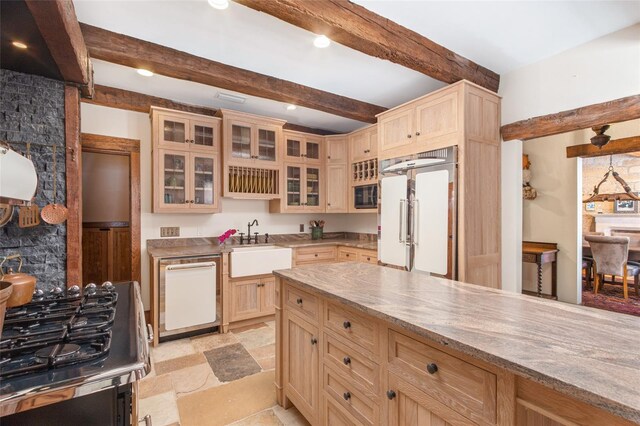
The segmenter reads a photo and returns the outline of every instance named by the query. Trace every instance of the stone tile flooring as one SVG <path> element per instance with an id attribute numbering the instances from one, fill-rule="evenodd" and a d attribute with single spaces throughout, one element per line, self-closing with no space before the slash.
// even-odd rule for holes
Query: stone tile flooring
<path id="1" fill-rule="evenodd" d="M 150 413 L 154 426 L 175 425 L 189 426 L 220 425 L 248 426 L 253 425 L 309 425 L 295 408 L 285 410 L 276 404 L 274 381 L 275 353 L 275 333 L 273 321 L 247 327 L 225 334 L 212 334 L 163 343 L 151 350 L 152 372 L 139 383 L 139 418 Z"/>

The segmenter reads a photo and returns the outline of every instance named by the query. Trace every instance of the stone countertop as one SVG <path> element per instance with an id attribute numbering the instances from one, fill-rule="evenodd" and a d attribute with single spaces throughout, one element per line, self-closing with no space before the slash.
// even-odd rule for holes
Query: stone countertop
<path id="1" fill-rule="evenodd" d="M 288 279 L 310 290 L 370 315 L 395 324 L 407 330 L 508 370 L 631 421 L 640 423 L 640 318 L 611 312 L 492 289 L 369 264 L 340 263 L 323 265 L 321 269 L 311 265 L 275 271 L 276 276 Z"/>
<path id="2" fill-rule="evenodd" d="M 237 244 L 228 244 L 221 246 L 214 244 L 201 244 L 199 245 L 189 245 L 165 247 L 148 247 L 147 251 L 149 255 L 155 258 L 168 258 L 213 255 L 231 252 L 234 247 L 248 247 L 247 243 L 243 245 Z M 377 242 L 371 242 L 366 240 L 344 239 L 328 239 L 324 240 L 306 240 L 284 241 L 266 244 L 259 244 L 255 246 L 273 245 L 292 248 L 301 247 L 336 245 L 365 249 L 377 250 Z"/>

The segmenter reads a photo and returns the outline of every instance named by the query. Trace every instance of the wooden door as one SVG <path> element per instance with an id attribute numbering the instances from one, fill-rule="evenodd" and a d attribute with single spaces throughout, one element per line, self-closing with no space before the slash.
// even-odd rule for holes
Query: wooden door
<path id="1" fill-rule="evenodd" d="M 285 164 L 284 170 L 285 176 L 285 201 L 284 211 L 289 211 L 304 210 L 304 202 L 305 190 L 303 178 L 304 168 L 301 164 Z"/>
<path id="2" fill-rule="evenodd" d="M 418 151 L 424 151 L 441 148 L 447 146 L 455 145 L 457 141 L 458 124 L 459 120 L 458 113 L 458 91 L 433 99 L 426 99 L 415 107 L 416 114 L 415 135 Z"/>
<path id="3" fill-rule="evenodd" d="M 325 209 L 322 191 L 323 190 L 322 169 L 318 166 L 305 166 L 304 169 L 304 206 L 306 211 L 324 212 Z"/>
<path id="4" fill-rule="evenodd" d="M 319 349 L 320 345 L 317 327 L 285 310 L 284 319 L 284 357 L 283 361 L 285 390 L 287 396 L 296 406 L 301 413 L 313 424 L 318 410 L 320 383 L 319 378 Z"/>
<path id="5" fill-rule="evenodd" d="M 285 162 L 286 160 L 298 162 L 303 158 L 303 147 L 304 143 L 303 139 L 300 135 L 296 133 L 292 133 L 284 132 L 284 154 Z"/>
<path id="6" fill-rule="evenodd" d="M 218 119 L 212 119 L 212 121 L 198 120 L 190 120 L 190 133 L 191 149 L 204 152 L 220 152 L 220 123 Z"/>
<path id="7" fill-rule="evenodd" d="M 413 106 L 409 106 L 392 113 L 381 117 L 378 123 L 377 137 L 379 138 L 379 147 L 382 152 L 392 150 L 412 144 L 415 140 L 413 133 L 415 111 Z"/>
<path id="8" fill-rule="evenodd" d="M 528 403 L 523 403 L 518 400 L 516 408 L 516 426 L 564 426 L 574 424 L 573 422 L 561 422 L 555 419 L 562 419 L 562 417 L 553 413 L 556 418 L 549 417 L 547 412 L 543 410 L 540 410 L 536 407 Z"/>
<path id="9" fill-rule="evenodd" d="M 472 426 L 476 424 L 433 399 L 396 375 L 389 373 L 389 389 L 386 400 L 388 404 L 389 426 L 430 426 L 434 425 L 445 426 Z"/>
<path id="10" fill-rule="evenodd" d="M 336 138 L 330 137 L 332 138 L 326 138 L 327 162 L 329 164 L 344 164 L 348 163 L 348 150 L 347 139 L 346 137 Z"/>
<path id="11" fill-rule="evenodd" d="M 170 149 L 187 149 L 190 138 L 190 124 L 189 119 L 165 114 L 159 114 L 157 123 L 158 139 L 158 143 L 160 147 Z"/>
<path id="12" fill-rule="evenodd" d="M 233 161 L 248 162 L 253 162 L 254 156 L 253 150 L 254 130 L 254 125 L 248 122 L 237 120 L 230 120 L 226 125 L 229 130 L 230 136 L 229 140 L 225 141 L 228 152 L 225 156 Z"/>
<path id="13" fill-rule="evenodd" d="M 185 210 L 189 210 L 189 203 L 191 192 L 189 186 L 189 153 L 186 151 L 175 151 L 160 149 L 158 151 L 158 169 L 157 174 L 158 178 L 154 190 L 154 194 L 158 207 L 158 211 L 172 212 Z"/>
<path id="14" fill-rule="evenodd" d="M 347 171 L 347 164 L 331 164 L 327 166 L 326 192 L 327 194 L 326 213 L 348 213 L 348 193 L 349 189 Z"/>
<path id="15" fill-rule="evenodd" d="M 218 169 L 219 162 L 217 154 L 190 153 L 190 166 L 188 170 L 190 173 L 190 186 L 191 190 L 189 198 L 190 209 L 205 212 L 214 212 L 218 210 L 219 194 L 219 179 L 220 173 Z"/>
<path id="16" fill-rule="evenodd" d="M 256 132 L 254 148 L 254 155 L 256 160 L 266 165 L 272 166 L 277 163 L 279 159 L 278 148 L 278 137 L 280 130 L 277 126 L 265 125 L 256 125 Z"/>
<path id="17" fill-rule="evenodd" d="M 369 150 L 368 155 L 370 158 L 374 158 L 377 156 L 378 152 L 378 136 L 377 127 L 375 127 L 370 131 L 369 140 Z"/>
<path id="18" fill-rule="evenodd" d="M 111 228 L 113 266 L 110 281 L 115 282 L 129 281 L 132 280 L 131 259 L 131 235 L 129 227 L 125 228 Z"/>
<path id="19" fill-rule="evenodd" d="M 230 297 L 230 320 L 235 321 L 252 318 L 260 316 L 260 296 L 259 292 L 260 286 L 260 279 L 247 279 L 245 280 L 235 280 L 230 283 L 231 292 Z"/>
<path id="20" fill-rule="evenodd" d="M 260 280 L 261 284 L 261 314 L 266 315 L 275 313 L 275 277 L 271 277 L 267 278 L 263 278 Z"/>
<path id="21" fill-rule="evenodd" d="M 321 163 L 323 157 L 322 150 L 323 146 L 320 138 L 307 137 L 304 142 L 304 154 L 305 162 L 310 163 Z"/>
<path id="22" fill-rule="evenodd" d="M 110 229 L 106 228 L 83 228 L 82 255 L 82 284 L 95 283 L 99 285 L 103 282 L 109 280 L 109 274 L 111 254 L 109 244 L 109 237 Z"/>
<path id="23" fill-rule="evenodd" d="M 350 157 L 352 162 L 358 161 L 367 158 L 370 142 L 369 138 L 370 134 L 367 130 L 363 130 L 353 133 L 349 138 L 349 144 L 351 153 Z"/>

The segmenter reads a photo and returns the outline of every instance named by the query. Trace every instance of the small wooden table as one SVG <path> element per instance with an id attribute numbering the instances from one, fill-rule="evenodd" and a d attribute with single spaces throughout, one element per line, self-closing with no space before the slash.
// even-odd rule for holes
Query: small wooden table
<path id="1" fill-rule="evenodd" d="M 523 248 L 522 261 L 524 262 L 537 264 L 537 291 L 535 292 L 522 291 L 526 294 L 534 294 L 539 297 L 549 297 L 553 299 L 557 299 L 557 254 L 559 251 L 556 243 L 550 243 L 523 241 Z M 552 263 L 552 284 L 551 295 L 542 294 L 542 266 L 547 263 Z"/>

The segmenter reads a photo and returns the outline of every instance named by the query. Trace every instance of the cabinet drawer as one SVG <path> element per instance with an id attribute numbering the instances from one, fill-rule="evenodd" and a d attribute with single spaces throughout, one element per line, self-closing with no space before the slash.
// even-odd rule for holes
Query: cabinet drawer
<path id="1" fill-rule="evenodd" d="M 348 380 L 358 382 L 361 386 L 376 394 L 379 389 L 379 381 L 380 369 L 377 363 L 361 350 L 349 346 L 348 342 L 346 342 L 329 332 L 325 332 L 323 354 L 325 362 L 329 365 L 344 378 L 348 378 Z"/>
<path id="2" fill-rule="evenodd" d="M 317 320 L 318 316 L 319 303 L 317 297 L 294 287 L 287 285 L 285 288 L 285 305 L 292 310 L 301 314 L 305 317 Z"/>
<path id="3" fill-rule="evenodd" d="M 327 302 L 324 321 L 324 325 L 329 329 L 344 337 L 351 343 L 357 344 L 368 351 L 377 359 L 379 338 L 378 331 L 378 324 L 375 320 L 367 319 L 354 312 Z"/>
<path id="4" fill-rule="evenodd" d="M 326 366 L 324 368 L 324 387 L 327 397 L 338 403 L 350 414 L 363 424 L 370 425 L 379 424 L 379 406 L 375 404 L 370 395 L 366 395 L 366 393 L 342 377 L 331 369 Z"/>
<path id="5" fill-rule="evenodd" d="M 494 424 L 496 420 L 496 378 L 494 374 L 428 345 L 409 337 L 390 330 L 389 335 L 389 371 L 399 375 L 424 392 L 468 418 L 476 422 Z"/>
<path id="6" fill-rule="evenodd" d="M 355 249 L 344 247 L 339 247 L 338 252 L 338 260 L 341 261 L 358 261 L 359 252 Z"/>
<path id="7" fill-rule="evenodd" d="M 331 397 L 325 393 L 324 399 L 324 425 L 329 426 L 359 426 L 363 424 L 357 420 L 351 415 L 339 404 Z"/>
<path id="8" fill-rule="evenodd" d="M 300 248 L 296 249 L 296 264 L 312 263 L 321 262 L 328 262 L 335 261 L 337 257 L 337 248 L 334 246 L 326 246 L 322 247 L 308 247 Z"/>
<path id="9" fill-rule="evenodd" d="M 361 250 L 359 254 L 359 261 L 364 263 L 377 264 L 378 262 L 377 256 L 377 252 L 376 251 L 366 250 Z"/>

